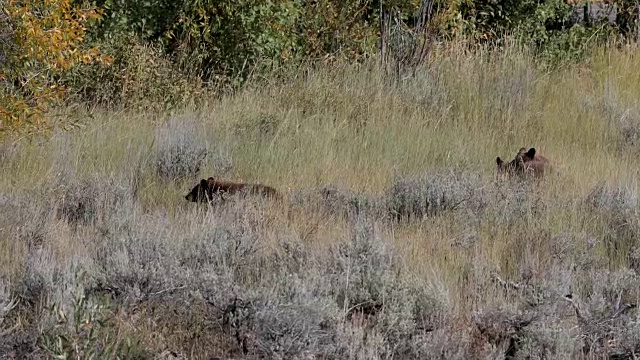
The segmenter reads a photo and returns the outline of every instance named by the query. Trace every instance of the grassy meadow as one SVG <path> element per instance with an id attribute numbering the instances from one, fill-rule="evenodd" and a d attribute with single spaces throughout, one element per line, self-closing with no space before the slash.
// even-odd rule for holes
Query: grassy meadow
<path id="1" fill-rule="evenodd" d="M 640 350 L 640 325 L 636 306 L 640 296 L 640 235 L 638 171 L 640 164 L 640 53 L 632 49 L 610 49 L 597 54 L 587 63 L 550 70 L 536 64 L 531 56 L 515 47 L 498 52 L 439 51 L 414 74 L 393 77 L 375 65 L 335 65 L 303 70 L 290 76 L 252 84 L 233 95 L 173 113 L 117 112 L 73 113 L 86 125 L 48 138 L 8 139 L 0 147 L 0 358 L 49 358 L 58 354 L 74 358 L 285 359 L 577 359 L 634 358 Z M 230 181 L 258 182 L 273 186 L 284 195 L 282 202 L 240 197 L 207 205 L 187 202 L 183 197 L 201 179 L 211 176 Z M 511 160 L 520 147 L 534 147 L 550 159 L 553 172 L 541 182 L 496 179 L 495 157 Z"/>

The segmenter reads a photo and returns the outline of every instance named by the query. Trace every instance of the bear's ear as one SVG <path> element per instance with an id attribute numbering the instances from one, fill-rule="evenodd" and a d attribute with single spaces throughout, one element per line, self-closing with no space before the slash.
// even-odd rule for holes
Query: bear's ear
<path id="1" fill-rule="evenodd" d="M 503 160 L 499 157 L 496 158 L 496 163 L 499 167 L 503 165 L 504 161 L 503 163 Z"/>
<path id="2" fill-rule="evenodd" d="M 536 152 L 535 148 L 531 148 L 527 151 L 526 155 L 528 158 L 533 159 L 536 153 Z"/>

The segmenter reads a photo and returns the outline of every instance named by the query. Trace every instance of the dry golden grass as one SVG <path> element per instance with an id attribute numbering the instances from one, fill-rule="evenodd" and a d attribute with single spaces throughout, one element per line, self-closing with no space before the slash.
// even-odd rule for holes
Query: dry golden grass
<path id="1" fill-rule="evenodd" d="M 217 291 L 282 299 L 263 289 L 269 285 L 279 289 L 285 266 L 293 284 L 302 283 L 309 292 L 326 295 L 330 275 L 310 276 L 305 271 L 330 271 L 340 257 L 335 249 L 357 241 L 358 236 L 381 239 L 381 260 L 390 250 L 389 273 L 399 273 L 398 299 L 413 291 L 426 291 L 436 304 L 433 316 L 444 319 L 433 332 L 421 333 L 428 353 L 437 349 L 451 358 L 470 356 L 485 358 L 504 353 L 509 339 L 491 343 L 474 314 L 496 311 L 525 311 L 534 294 L 542 294 L 539 306 L 556 306 L 558 324 L 541 315 L 540 325 L 568 335 L 576 316 L 562 296 L 571 293 L 596 314 L 595 296 L 600 296 L 606 309 L 619 293 L 625 301 L 637 303 L 639 279 L 617 281 L 620 272 L 637 270 L 633 253 L 640 248 L 637 175 L 640 164 L 640 59 L 635 49 L 607 50 L 588 63 L 549 71 L 535 64 L 529 55 L 515 48 L 501 53 L 490 52 L 438 54 L 413 76 L 393 79 L 374 66 L 348 65 L 310 70 L 285 81 L 251 85 L 234 96 L 211 102 L 207 107 L 174 114 L 95 113 L 85 128 L 58 134 L 51 139 L 3 143 L 0 175 L 0 272 L 10 298 L 28 290 L 35 273 L 50 276 L 36 305 L 69 304 L 73 296 L 66 290 L 53 291 L 60 284 L 83 284 L 84 289 L 139 281 L 138 290 L 121 288 L 110 304 L 116 304 L 111 325 L 116 338 L 136 337 L 148 355 L 170 350 L 198 359 L 207 355 L 294 357 L 293 352 L 261 348 L 260 335 L 253 337 L 255 347 L 244 353 L 233 337 L 216 334 L 203 301 L 188 310 L 161 296 L 168 288 L 202 290 L 187 279 L 210 273 L 220 284 L 235 285 Z M 341 298 L 335 290 L 327 317 L 344 321 L 336 328 L 342 343 L 330 347 L 336 356 L 353 358 L 418 357 L 419 351 L 394 353 L 399 340 L 392 340 L 405 318 L 392 311 L 378 316 L 374 328 L 346 322 L 351 295 Z M 271 184 L 286 195 L 283 204 L 237 202 L 211 207 L 186 202 L 183 197 L 201 177 Z M 474 192 L 461 207 L 444 208 L 396 223 L 388 211 L 394 182 L 426 175 L 441 176 L 416 180 L 427 188 L 455 198 L 460 190 Z M 534 147 L 550 158 L 554 172 L 541 183 L 520 185 L 494 181 L 495 156 L 510 160 L 520 147 Z M 209 150 L 199 173 L 176 179 L 160 179 L 156 172 L 158 161 L 175 161 L 157 157 L 159 147 L 181 145 L 186 153 L 202 145 Z M 223 228 L 238 236 L 235 251 L 221 256 L 226 262 L 211 264 L 197 256 L 220 236 L 207 233 L 206 227 Z M 615 350 L 581 351 L 582 336 L 596 336 L 583 329 L 582 333 L 556 338 L 556 352 L 545 356 L 587 358 Z M 535 327 L 519 345 L 519 356 L 541 354 L 550 333 Z M 349 195 L 368 200 L 376 210 L 368 216 L 342 215 L 351 205 Z M 122 280 L 103 265 L 102 247 L 119 256 L 113 271 L 139 271 Z M 534 290 L 503 291 L 491 279 L 495 277 L 533 285 Z M 320 193 L 327 184 L 352 193 L 329 205 Z M 628 322 L 613 336 L 631 347 L 640 346 Z M 261 321 L 255 320 L 240 332 L 262 334 Z M 589 197 L 602 182 L 609 191 L 590 203 Z M 129 319 L 130 298 L 145 308 Z M 90 275 L 86 282 L 71 280 L 79 267 Z M 141 240 L 120 254 L 128 236 Z M 173 134 L 187 128 L 188 141 Z M 367 332 L 372 339 L 368 344 L 356 335 Z M 18 321 L 8 314 L 3 329 Z M 271 319 L 268 312 L 258 313 L 257 319 Z M 134 295 L 146 285 L 147 297 Z M 133 198 L 118 201 L 118 191 Z M 383 289 L 388 274 L 380 269 Z M 316 344 L 309 350 L 329 352 Z M 300 255 L 287 253 L 301 245 Z M 375 256 L 370 264 L 386 264 Z"/>

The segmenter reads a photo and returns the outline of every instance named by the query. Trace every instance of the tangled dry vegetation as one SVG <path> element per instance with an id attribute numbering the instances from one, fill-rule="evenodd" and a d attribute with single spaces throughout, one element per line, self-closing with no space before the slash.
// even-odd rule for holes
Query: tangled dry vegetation
<path id="1" fill-rule="evenodd" d="M 2 143 L 0 170 L 0 354 L 6 358 L 48 358 L 55 355 L 104 358 L 194 358 L 355 359 L 424 358 L 465 359 L 634 358 L 640 350 L 640 329 L 637 306 L 640 293 L 640 232 L 635 131 L 635 99 L 640 93 L 640 67 L 634 54 L 618 53 L 590 65 L 589 71 L 559 70 L 549 75 L 518 54 L 450 57 L 411 78 L 392 82 L 371 68 L 318 69 L 288 83 L 250 88 L 203 111 L 157 117 L 128 114 L 101 114 L 85 129 L 57 134 L 50 140 Z M 210 175 L 271 184 L 284 194 L 283 202 L 243 197 L 201 206 L 184 201 L 183 195 L 201 178 Z M 496 155 L 515 153 L 522 145 L 546 149 L 555 171 L 542 182 L 496 180 L 493 173 Z"/>

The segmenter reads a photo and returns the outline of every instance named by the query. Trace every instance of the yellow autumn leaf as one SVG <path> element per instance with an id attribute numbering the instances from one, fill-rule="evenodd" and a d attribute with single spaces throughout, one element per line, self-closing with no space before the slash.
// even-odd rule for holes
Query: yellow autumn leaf
<path id="1" fill-rule="evenodd" d="M 10 93 L 0 97 L 0 111 L 9 115 L 2 117 L 8 120 L 0 126 L 0 135 L 6 131 L 25 129 L 41 129 L 45 124 L 43 117 L 44 112 L 65 99 L 66 89 L 57 82 L 60 77 L 55 75 L 73 68 L 76 64 L 96 62 L 107 63 L 113 60 L 108 57 L 102 58 L 99 50 L 95 48 L 86 49 L 84 45 L 86 31 L 90 21 L 101 19 L 102 11 L 94 7 L 81 9 L 75 8 L 70 0 L 19 1 L 15 0 L 4 0 L 3 11 L 8 17 L 14 27 L 14 41 L 12 51 L 5 56 L 11 65 L 7 73 L 2 74 L 1 80 L 20 84 L 18 88 L 13 88 Z"/>

